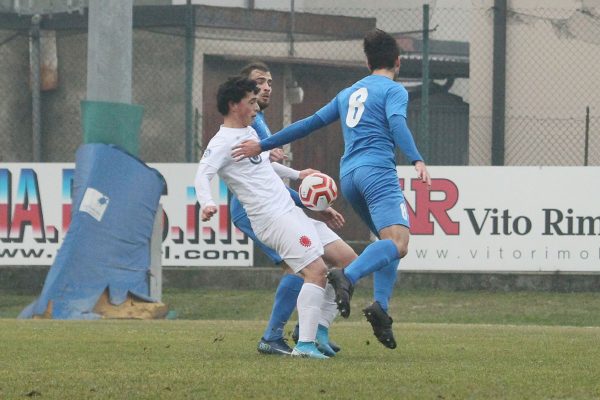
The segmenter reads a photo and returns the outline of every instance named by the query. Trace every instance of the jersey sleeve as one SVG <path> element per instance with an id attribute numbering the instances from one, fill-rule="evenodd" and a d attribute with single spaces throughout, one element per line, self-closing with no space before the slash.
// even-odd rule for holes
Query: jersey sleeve
<path id="1" fill-rule="evenodd" d="M 265 139 L 271 136 L 271 133 L 267 125 L 264 116 L 265 115 L 261 112 L 257 114 L 253 123 L 251 126 L 254 129 L 258 136 L 260 140 Z"/>
<path id="2" fill-rule="evenodd" d="M 285 178 L 293 180 L 298 180 L 299 178 L 300 173 L 299 171 L 289 167 L 277 162 L 272 162 L 271 165 L 279 177 L 285 179 Z"/>
<path id="3" fill-rule="evenodd" d="M 335 121 L 339 118 L 339 113 L 336 104 L 336 99 L 334 99 L 321 109 L 311 116 L 298 121 L 290 125 L 266 139 L 260 141 L 260 144 L 262 151 L 267 151 L 307 136 L 312 132 Z"/>
<path id="4" fill-rule="evenodd" d="M 407 125 L 405 117 L 398 114 L 394 114 L 389 119 L 389 123 L 395 144 L 403 153 L 410 162 L 414 164 L 417 161 L 422 161 L 423 159 L 417 148 L 412 135 Z"/>
<path id="5" fill-rule="evenodd" d="M 227 163 L 230 158 L 230 149 L 228 145 L 224 141 L 213 138 L 209 143 L 200 161 L 200 165 L 205 164 L 212 166 L 218 170 Z"/>
<path id="6" fill-rule="evenodd" d="M 337 105 L 337 97 L 332 99 L 329 103 L 316 112 L 315 114 L 319 116 L 326 126 L 327 125 L 339 119 L 339 111 Z"/>
<path id="7" fill-rule="evenodd" d="M 194 182 L 196 197 L 199 203 L 201 208 L 208 206 L 216 206 L 211 194 L 210 182 L 214 176 L 217 172 L 216 168 L 206 163 L 200 163 L 198 168 Z"/>
<path id="8" fill-rule="evenodd" d="M 388 120 L 394 115 L 399 115 L 405 118 L 407 117 L 408 93 L 402 85 L 398 84 L 394 84 L 387 92 L 385 108 L 386 112 L 386 116 Z"/>
<path id="9" fill-rule="evenodd" d="M 202 207 L 209 205 L 216 205 L 211 195 L 210 182 L 219 169 L 225 165 L 230 157 L 230 150 L 226 143 L 218 138 L 213 138 L 209 143 L 200 161 L 194 182 L 197 199 Z"/>

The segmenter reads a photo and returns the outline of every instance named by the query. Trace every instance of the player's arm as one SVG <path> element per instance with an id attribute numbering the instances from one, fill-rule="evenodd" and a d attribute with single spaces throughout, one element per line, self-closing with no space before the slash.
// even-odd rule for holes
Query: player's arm
<path id="1" fill-rule="evenodd" d="M 196 196 L 201 208 L 201 217 L 202 221 L 208 221 L 218 210 L 212 196 L 210 182 L 224 163 L 228 152 L 225 146 L 219 143 L 211 141 L 208 146 L 199 164 L 194 183 Z"/>
<path id="2" fill-rule="evenodd" d="M 310 169 L 298 170 L 291 168 L 279 163 L 273 162 L 272 161 L 271 165 L 277 174 L 279 176 L 283 179 L 289 179 L 294 180 L 303 179 L 307 176 L 313 173 L 318 173 L 319 171 L 314 169 Z"/>
<path id="3" fill-rule="evenodd" d="M 431 186 L 431 179 L 428 172 L 422 157 L 418 151 L 412 135 L 407 125 L 406 119 L 408 100 L 408 92 L 400 85 L 394 85 L 387 93 L 385 109 L 389 125 L 395 145 L 403 152 L 406 157 L 415 167 L 419 178 L 424 182 Z"/>
<path id="4" fill-rule="evenodd" d="M 252 157 L 257 155 L 264 151 L 279 147 L 304 137 L 316 130 L 333 122 L 339 118 L 339 115 L 336 104 L 336 100 L 334 99 L 316 113 L 311 116 L 298 121 L 269 137 L 258 142 L 252 141 L 246 141 L 234 147 L 232 153 L 232 157 L 237 160 L 247 157 Z"/>
<path id="5" fill-rule="evenodd" d="M 407 125 L 405 116 L 394 114 L 389 119 L 390 128 L 393 135 L 395 144 L 415 167 L 419 178 L 430 186 L 431 184 L 431 178 L 422 157 L 417 148 L 412 135 Z"/>
<path id="6" fill-rule="evenodd" d="M 283 179 L 287 178 L 293 180 L 303 179 L 307 176 L 313 173 L 319 172 L 318 170 L 310 169 L 301 170 L 301 171 L 293 169 L 278 163 L 271 163 L 272 166 L 277 174 Z M 301 202 L 299 194 L 294 190 L 286 186 L 295 204 L 299 207 L 306 208 Z"/>
<path id="7" fill-rule="evenodd" d="M 389 118 L 389 124 L 393 137 L 395 145 L 398 147 L 410 162 L 411 164 L 415 164 L 418 161 L 423 161 L 423 159 L 417 148 L 413 137 L 407 124 L 406 119 L 403 115 L 395 114 Z"/>
<path id="8" fill-rule="evenodd" d="M 322 211 L 315 213 L 316 219 L 320 220 L 328 225 L 329 228 L 334 229 L 341 229 L 345 223 L 345 220 L 342 214 L 337 211 L 332 207 L 328 207 L 328 208 Z"/>
<path id="9" fill-rule="evenodd" d="M 262 114 L 258 114 L 255 119 L 251 126 L 257 134 L 260 140 L 268 138 L 271 134 L 266 123 Z M 275 162 L 279 162 L 285 160 L 287 157 L 284 152 L 282 148 L 275 148 L 270 151 L 269 156 L 270 161 Z"/>
<path id="10" fill-rule="evenodd" d="M 210 182 L 217 172 L 217 168 L 205 163 L 201 163 L 198 168 L 194 182 L 196 196 L 201 208 L 201 217 L 202 221 L 208 221 L 217 212 L 217 208 L 211 194 Z"/>
<path id="11" fill-rule="evenodd" d="M 271 162 L 271 166 L 272 166 L 277 175 L 283 179 L 287 179 L 296 180 L 300 178 L 300 171 L 294 169 L 286 166 L 277 162 Z"/>

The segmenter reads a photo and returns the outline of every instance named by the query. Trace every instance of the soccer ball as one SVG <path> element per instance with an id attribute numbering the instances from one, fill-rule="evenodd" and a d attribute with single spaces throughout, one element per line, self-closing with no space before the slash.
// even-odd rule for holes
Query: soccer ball
<path id="1" fill-rule="evenodd" d="M 299 193 L 302 204 L 311 210 L 318 211 L 323 211 L 329 207 L 337 197 L 338 191 L 335 181 L 328 175 L 321 173 L 314 173 L 305 177 L 302 181 L 299 188 Z"/>

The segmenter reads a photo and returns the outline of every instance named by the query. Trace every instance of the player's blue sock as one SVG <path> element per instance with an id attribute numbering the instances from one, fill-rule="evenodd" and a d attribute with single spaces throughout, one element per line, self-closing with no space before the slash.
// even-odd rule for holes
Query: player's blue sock
<path id="1" fill-rule="evenodd" d="M 262 337 L 268 341 L 281 339 L 283 336 L 284 327 L 295 309 L 298 296 L 304 281 L 300 276 L 291 274 L 286 274 L 281 278 L 276 291 L 272 310 L 268 325 Z"/>
<path id="2" fill-rule="evenodd" d="M 387 239 L 374 242 L 367 246 L 358 258 L 357 258 L 344 269 L 344 273 L 353 285 L 361 278 L 368 275 L 373 272 L 382 269 L 392 262 L 398 260 L 400 257 L 396 246 L 392 240 Z"/>
<path id="3" fill-rule="evenodd" d="M 399 264 L 399 260 L 392 262 L 385 267 L 373 273 L 374 300 L 379 303 L 383 310 L 387 312 L 389 300 L 391 297 L 397 278 L 397 269 Z"/>

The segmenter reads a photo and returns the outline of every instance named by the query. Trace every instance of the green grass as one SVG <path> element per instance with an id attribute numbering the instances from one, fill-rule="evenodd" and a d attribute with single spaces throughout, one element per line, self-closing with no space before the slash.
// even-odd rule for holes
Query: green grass
<path id="1" fill-rule="evenodd" d="M 156 399 L 469 399 L 536 399 L 559 398 L 600 399 L 600 296 L 594 293 L 517 292 L 513 293 L 424 291 L 398 291 L 392 303 L 392 313 L 398 346 L 395 350 L 386 349 L 375 340 L 368 325 L 360 315 L 360 308 L 370 302 L 368 291 L 358 290 L 352 302 L 353 312 L 349 320 L 338 319 L 332 329 L 332 337 L 343 349 L 334 359 L 321 361 L 257 355 L 256 346 L 271 308 L 272 291 L 175 290 L 167 289 L 163 299 L 178 316 L 178 321 L 22 321 L 13 318 L 36 297 L 0 292 L 0 344 L 0 399 L 36 397 L 42 399 Z"/>
<path id="2" fill-rule="evenodd" d="M 164 398 L 231 399 L 383 399 L 423 398 L 432 399 L 496 398 L 529 399 L 556 398 L 600 398 L 600 328 L 434 324 L 397 324 L 396 329 L 400 347 L 392 351 L 374 343 L 368 326 L 360 322 L 341 322 L 336 325 L 336 339 L 343 349 L 334 359 L 323 361 L 262 356 L 255 352 L 256 339 L 264 325 L 259 321 L 30 321 L 0 320 L 0 355 L 0 398 L 19 398 L 38 393 L 40 398 L 97 398 L 138 399 Z"/>
<path id="3" fill-rule="evenodd" d="M 574 326 L 600 326 L 600 295 L 595 293 L 522 292 L 452 291 L 422 290 L 406 291 L 397 290 L 391 303 L 391 314 L 396 322 L 433 323 L 514 324 Z M 178 319 L 209 320 L 264 320 L 268 317 L 272 304 L 274 292 L 270 290 L 220 290 L 198 289 L 193 290 L 165 289 L 163 293 L 163 300 L 176 315 Z M 0 318 L 15 318 L 23 308 L 33 301 L 38 296 L 0 292 Z M 355 311 L 350 317 L 350 321 L 362 321 L 360 310 L 371 302 L 370 290 L 358 289 L 353 297 L 352 306 Z"/>

